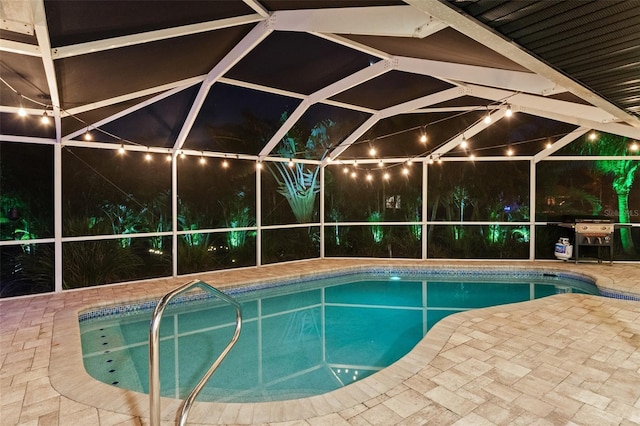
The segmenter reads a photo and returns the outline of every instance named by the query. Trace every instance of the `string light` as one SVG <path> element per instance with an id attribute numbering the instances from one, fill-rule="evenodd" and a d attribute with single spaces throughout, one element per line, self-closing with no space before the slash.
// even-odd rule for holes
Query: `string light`
<path id="1" fill-rule="evenodd" d="M 407 167 L 403 167 L 402 172 L 405 176 L 409 174 L 409 169 Z"/>
<path id="2" fill-rule="evenodd" d="M 546 149 L 550 149 L 552 147 L 553 143 L 549 140 L 546 144 Z"/>
<path id="3" fill-rule="evenodd" d="M 173 161 L 172 160 L 172 156 L 169 152 L 168 154 L 166 154 L 165 158 L 167 162 Z"/>
<path id="4" fill-rule="evenodd" d="M 344 174 L 347 174 L 349 172 L 349 168 L 346 166 L 344 166 L 343 171 Z"/>
<path id="5" fill-rule="evenodd" d="M 507 108 L 505 114 L 506 117 L 511 117 L 513 114 L 513 112 L 510 105 L 507 105 Z"/>
<path id="6" fill-rule="evenodd" d="M 372 181 L 373 177 L 370 173 L 367 173 L 366 178 L 367 181 Z"/>
<path id="7" fill-rule="evenodd" d="M 357 175 L 356 171 L 352 171 L 351 173 L 351 177 L 355 179 L 357 176 Z"/>
<path id="8" fill-rule="evenodd" d="M 629 150 L 635 152 L 639 150 L 639 148 L 638 143 L 634 141 L 630 146 Z"/>
<path id="9" fill-rule="evenodd" d="M 466 149 L 468 147 L 468 143 L 463 133 L 462 138 L 462 140 L 460 144 L 460 146 L 462 149 Z"/>
<path id="10" fill-rule="evenodd" d="M 202 151 L 201 156 L 199 161 L 201 165 L 204 165 L 206 162 L 206 160 Z"/>
<path id="11" fill-rule="evenodd" d="M 186 155 L 183 150 L 180 154 L 180 158 L 182 159 L 186 158 Z"/>
<path id="12" fill-rule="evenodd" d="M 509 145 L 506 152 L 508 156 L 513 156 L 514 152 L 513 148 Z"/>
<path id="13" fill-rule="evenodd" d="M 383 175 L 384 180 L 388 180 L 390 179 L 390 175 L 389 173 L 385 171 L 385 173 Z"/>
<path id="14" fill-rule="evenodd" d="M 256 169 L 261 170 L 263 166 L 262 163 L 263 162 L 257 162 L 256 165 Z"/>
<path id="15" fill-rule="evenodd" d="M 41 119 L 41 123 L 45 125 L 48 125 L 50 123 L 50 119 L 46 111 L 44 111 L 42 116 Z"/>
<path id="16" fill-rule="evenodd" d="M 222 163 L 222 167 L 226 169 L 227 168 L 229 167 L 229 164 L 227 159 L 225 158 Z"/>
<path id="17" fill-rule="evenodd" d="M 591 141 L 595 141 L 597 137 L 597 135 L 595 131 L 593 131 L 589 134 L 589 138 Z"/>
<path id="18" fill-rule="evenodd" d="M 380 159 L 378 163 L 378 165 L 381 169 L 382 168 L 384 167 L 384 163 L 382 159 Z"/>
<path id="19" fill-rule="evenodd" d="M 487 106 L 487 113 L 483 121 L 484 121 L 485 124 L 490 124 L 492 120 Z"/>
<path id="20" fill-rule="evenodd" d="M 288 166 L 289 168 L 293 168 L 294 167 L 294 163 L 291 158 L 290 158 L 288 162 Z"/>
<path id="21" fill-rule="evenodd" d="M 442 164 L 443 161 L 441 157 L 440 156 L 437 160 L 438 165 L 439 164 Z"/>
<path id="22" fill-rule="evenodd" d="M 369 151 L 370 156 L 372 156 L 372 157 L 376 155 L 376 149 L 373 147 L 371 147 Z"/>
<path id="23" fill-rule="evenodd" d="M 469 153 L 469 157 L 468 155 L 469 160 L 473 161 L 474 159 L 475 161 L 475 155 L 473 153 Z"/>
<path id="24" fill-rule="evenodd" d="M 430 157 L 429 155 L 428 164 L 432 165 L 433 163 L 434 165 L 434 161 L 431 155 Z"/>
<path id="25" fill-rule="evenodd" d="M 426 130 L 426 125 L 421 135 L 420 140 L 421 143 L 426 144 L 428 142 L 428 138 Z"/>
<path id="26" fill-rule="evenodd" d="M 145 160 L 147 161 L 151 161 L 152 157 L 150 153 L 148 151 L 145 155 Z M 148 147 L 147 149 L 149 149 Z"/>
<path id="27" fill-rule="evenodd" d="M 89 130 L 88 128 L 85 132 L 83 137 L 85 141 L 90 141 L 94 138 L 92 138 L 92 135 Z"/>
<path id="28" fill-rule="evenodd" d="M 120 147 L 118 150 L 118 153 L 121 155 L 123 155 L 125 152 L 124 144 L 122 143 L 121 142 Z"/>
<path id="29" fill-rule="evenodd" d="M 18 110 L 18 115 L 21 117 L 26 117 L 27 115 L 27 113 L 23 106 L 21 105 Z"/>

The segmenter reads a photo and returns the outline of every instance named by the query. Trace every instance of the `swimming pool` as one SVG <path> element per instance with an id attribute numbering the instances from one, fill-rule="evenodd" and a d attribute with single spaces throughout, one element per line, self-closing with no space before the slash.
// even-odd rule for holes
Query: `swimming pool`
<path id="1" fill-rule="evenodd" d="M 540 273 L 506 272 L 494 271 L 478 279 L 469 274 L 462 276 L 447 271 L 429 275 L 414 271 L 387 271 L 368 274 L 350 274 L 284 285 L 270 286 L 257 290 L 245 291 L 237 289 L 231 293 L 242 303 L 244 323 L 240 340 L 200 394 L 199 400 L 237 402 L 282 400 L 324 393 L 366 377 L 394 362 L 411 350 L 437 321 L 450 314 L 476 308 L 527 300 L 565 292 L 598 293 L 595 286 L 584 281 Z M 217 303 L 196 299 L 167 309 L 161 328 L 161 388 L 164 395 L 183 399 L 229 339 L 234 327 L 233 309 Z M 113 385 L 142 392 L 148 391 L 148 326 L 153 302 L 82 313 L 81 318 L 83 358 L 86 369 L 94 378 Z M 109 312 L 125 312 L 116 318 Z"/>

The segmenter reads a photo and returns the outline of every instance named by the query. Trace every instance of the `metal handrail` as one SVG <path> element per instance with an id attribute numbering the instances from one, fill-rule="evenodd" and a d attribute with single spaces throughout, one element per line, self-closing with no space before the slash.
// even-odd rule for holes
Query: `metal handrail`
<path id="1" fill-rule="evenodd" d="M 237 341 L 241 330 L 242 322 L 242 314 L 240 305 L 237 301 L 205 282 L 197 280 L 193 280 L 173 290 L 162 297 L 155 308 L 150 324 L 149 341 L 149 385 L 150 407 L 150 426 L 160 426 L 161 409 L 160 396 L 159 353 L 159 333 L 161 317 L 168 303 L 177 295 L 194 287 L 199 287 L 214 293 L 219 298 L 232 305 L 236 311 L 236 325 L 233 337 L 229 343 L 204 375 L 185 400 L 179 409 L 177 415 L 179 425 L 184 426 L 190 409 L 200 391 Z"/>

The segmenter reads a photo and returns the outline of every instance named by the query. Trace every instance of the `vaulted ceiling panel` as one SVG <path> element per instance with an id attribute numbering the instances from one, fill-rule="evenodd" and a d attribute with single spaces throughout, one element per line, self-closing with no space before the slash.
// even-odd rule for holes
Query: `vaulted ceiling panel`
<path id="1" fill-rule="evenodd" d="M 55 63 L 63 108 L 67 109 L 94 102 L 193 77 L 207 74 L 220 60 L 251 28 L 243 26 L 147 43 L 89 54 L 59 59 Z"/>
<path id="2" fill-rule="evenodd" d="M 252 83 L 308 95 L 365 67 L 371 63 L 372 58 L 368 55 L 328 41 L 313 35 L 302 33 L 274 32 L 226 74 L 227 77 Z"/>
<path id="3" fill-rule="evenodd" d="M 417 74 L 395 71 L 391 71 L 376 78 L 363 83 L 337 95 L 330 99 L 374 109 L 382 109 L 417 98 L 431 94 L 453 87 L 453 85 L 431 77 Z"/>

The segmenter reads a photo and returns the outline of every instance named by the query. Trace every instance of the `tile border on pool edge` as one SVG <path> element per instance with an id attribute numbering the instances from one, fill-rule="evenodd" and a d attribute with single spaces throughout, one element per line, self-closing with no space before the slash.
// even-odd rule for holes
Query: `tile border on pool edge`
<path id="1" fill-rule="evenodd" d="M 473 276 L 503 278 L 531 278 L 554 277 L 571 279 L 594 285 L 599 291 L 602 296 L 628 300 L 640 300 L 640 297 L 608 291 L 604 292 L 597 287 L 596 280 L 590 277 L 573 272 L 555 271 L 551 269 L 499 268 L 446 267 L 420 266 L 359 266 L 336 270 L 306 274 L 296 277 L 291 277 L 280 280 L 275 279 L 227 287 L 225 293 L 231 296 L 266 289 L 275 288 L 304 283 L 319 279 L 335 278 L 361 274 L 366 274 L 376 276 L 386 276 L 396 274 L 411 276 L 427 275 L 431 277 L 468 277 Z M 81 323 L 90 320 L 113 316 L 123 316 L 134 315 L 153 310 L 157 304 L 157 299 L 140 301 L 126 302 L 95 308 L 88 308 L 79 312 L 78 319 Z M 184 303 L 204 301 L 217 298 L 210 293 L 198 292 L 177 296 L 169 305 Z"/>

